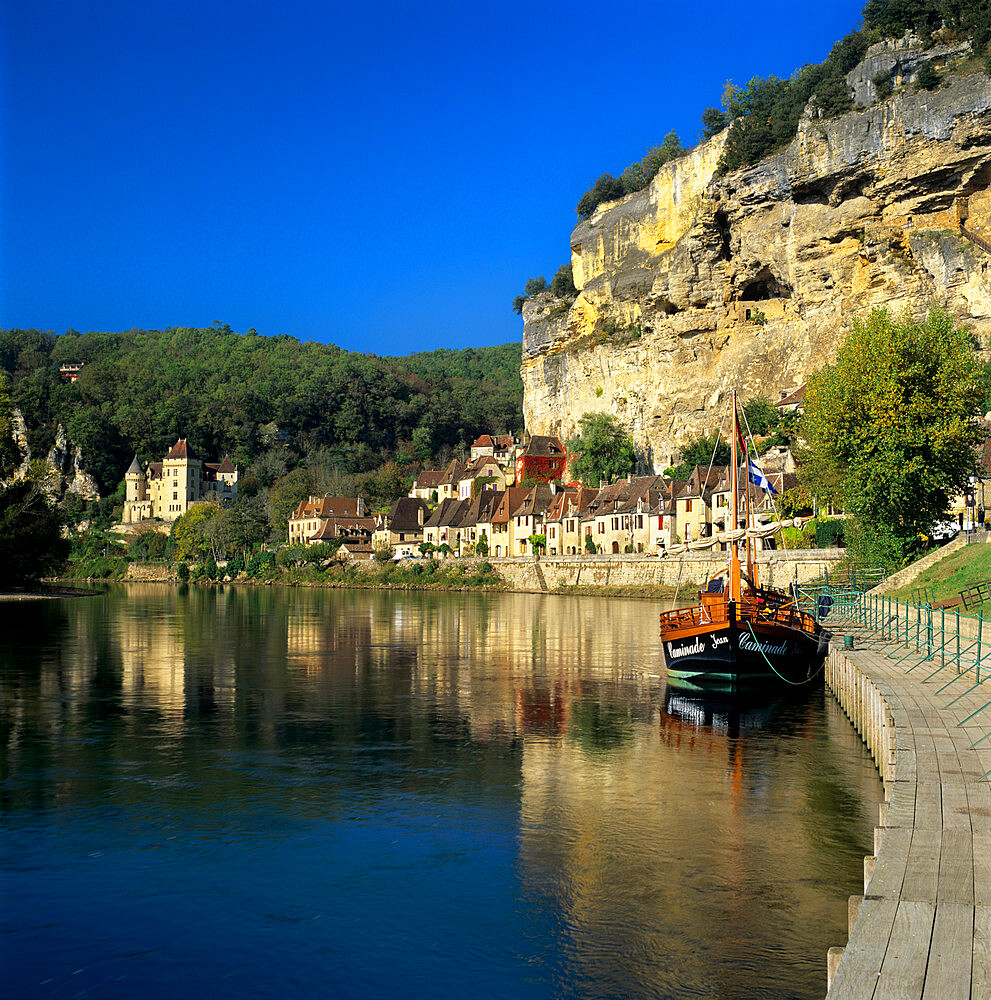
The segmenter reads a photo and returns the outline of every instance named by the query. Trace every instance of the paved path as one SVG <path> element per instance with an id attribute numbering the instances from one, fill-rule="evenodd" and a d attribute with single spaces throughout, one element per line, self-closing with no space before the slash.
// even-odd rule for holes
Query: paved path
<path id="1" fill-rule="evenodd" d="M 963 725 L 957 725 L 991 698 L 991 682 L 982 685 L 953 704 L 949 702 L 972 686 L 971 673 L 955 678 L 959 668 L 954 662 L 932 677 L 940 662 L 894 661 L 907 651 L 871 638 L 866 632 L 854 630 L 856 650 L 833 652 L 869 678 L 886 701 L 894 727 L 894 757 L 875 841 L 876 858 L 865 859 L 865 894 L 862 902 L 851 900 L 851 935 L 828 994 L 830 1000 L 889 1000 L 950 1000 L 991 997 L 991 785 L 983 775 L 991 769 L 991 737 L 971 748 L 991 730 L 991 706 Z"/>

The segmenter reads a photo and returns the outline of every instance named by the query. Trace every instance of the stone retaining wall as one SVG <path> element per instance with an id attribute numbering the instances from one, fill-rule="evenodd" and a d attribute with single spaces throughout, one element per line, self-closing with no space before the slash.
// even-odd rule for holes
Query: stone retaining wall
<path id="1" fill-rule="evenodd" d="M 514 589 L 542 591 L 571 586 L 615 587 L 654 586 L 697 588 L 726 566 L 725 554 L 715 559 L 696 555 L 683 560 L 677 557 L 662 558 L 638 555 L 619 555 L 601 556 L 581 555 L 577 556 L 543 556 L 538 560 L 531 558 L 494 558 L 488 560 L 499 575 Z M 758 560 L 762 584 L 784 589 L 796 579 L 800 585 L 821 577 L 846 556 L 843 549 L 768 552 Z"/>

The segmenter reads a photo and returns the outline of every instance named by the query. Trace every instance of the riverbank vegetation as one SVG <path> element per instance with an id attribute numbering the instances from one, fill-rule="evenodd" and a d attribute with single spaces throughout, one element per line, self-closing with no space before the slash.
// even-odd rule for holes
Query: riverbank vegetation
<path id="1" fill-rule="evenodd" d="M 936 603 L 959 600 L 961 591 L 976 584 L 991 581 L 991 544 L 974 544 L 960 547 L 924 570 L 903 587 L 892 592 L 889 596 L 908 601 L 918 600 Z M 974 608 L 967 614 L 976 614 L 979 610 L 986 615 L 991 614 L 991 602 L 978 608 Z"/>

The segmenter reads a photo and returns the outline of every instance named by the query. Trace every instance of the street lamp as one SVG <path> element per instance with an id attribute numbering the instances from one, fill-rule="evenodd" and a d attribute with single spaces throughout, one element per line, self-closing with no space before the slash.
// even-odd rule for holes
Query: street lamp
<path id="1" fill-rule="evenodd" d="M 976 497 L 976 486 L 978 479 L 975 474 L 968 475 L 968 485 L 965 496 L 967 509 L 965 523 L 968 541 L 970 540 L 971 532 L 974 528 Z"/>

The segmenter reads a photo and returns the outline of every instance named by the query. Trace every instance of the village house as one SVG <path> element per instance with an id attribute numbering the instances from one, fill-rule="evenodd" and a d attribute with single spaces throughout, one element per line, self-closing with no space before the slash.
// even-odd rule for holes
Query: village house
<path id="1" fill-rule="evenodd" d="M 480 489 L 501 489 L 507 485 L 505 473 L 496 460 L 489 456 L 480 456 L 472 461 L 467 468 L 459 483 L 458 499 L 467 499 Z"/>
<path id="2" fill-rule="evenodd" d="M 480 525 L 488 534 L 490 555 L 497 557 L 506 557 L 514 554 L 512 528 L 514 515 L 525 499 L 529 491 L 521 487 L 508 487 L 499 497 L 496 507 L 490 510 L 488 522 Z"/>
<path id="3" fill-rule="evenodd" d="M 457 552 L 460 546 L 461 524 L 463 516 L 471 502 L 448 497 L 440 502 L 424 525 L 424 542 L 431 544 L 435 549 L 446 544 L 452 553 Z"/>
<path id="4" fill-rule="evenodd" d="M 440 485 L 444 478 L 445 474 L 443 470 L 424 470 L 417 476 L 408 495 L 410 498 L 421 499 L 429 503 L 437 503 L 440 498 Z"/>
<path id="5" fill-rule="evenodd" d="M 151 462 L 143 471 L 136 455 L 125 474 L 125 501 L 123 506 L 122 523 L 135 523 L 147 518 L 155 518 L 165 521 L 175 521 L 196 503 L 232 501 L 237 497 L 238 471 L 228 457 L 219 463 L 203 463 L 195 454 L 185 439 L 179 439 L 161 462 Z"/>
<path id="6" fill-rule="evenodd" d="M 510 537 L 510 554 L 515 555 L 526 555 L 531 553 L 530 536 L 543 534 L 543 516 L 553 498 L 552 490 L 548 484 L 538 484 L 526 492 L 522 501 L 512 516 L 509 523 Z"/>
<path id="7" fill-rule="evenodd" d="M 544 526 L 547 539 L 547 555 L 574 555 L 583 551 L 583 541 L 581 533 L 581 518 L 587 514 L 589 504 L 599 491 L 588 487 L 568 487 L 555 494 L 544 516 Z"/>
<path id="8" fill-rule="evenodd" d="M 366 501 L 361 497 L 311 497 L 301 502 L 288 520 L 289 545 L 308 544 L 320 541 L 326 541 L 349 535 L 356 537 L 367 532 L 368 543 L 375 528 L 375 519 L 368 515 Z"/>
<path id="9" fill-rule="evenodd" d="M 431 513 L 424 499 L 404 497 L 394 501 L 388 512 L 377 516 L 375 520 L 376 526 L 372 536 L 372 548 L 387 548 L 392 547 L 397 555 L 419 555 L 419 544 L 424 541 L 424 525 Z"/>
<path id="10" fill-rule="evenodd" d="M 472 443 L 470 451 L 470 460 L 473 461 L 480 457 L 489 457 L 493 458 L 503 467 L 511 463 L 517 442 L 512 435 L 495 435 L 483 434 Z"/>
<path id="11" fill-rule="evenodd" d="M 567 464 L 567 451 L 558 437 L 532 435 L 517 455 L 515 461 L 515 481 L 517 485 L 522 485 L 528 481 L 546 483 L 554 479 L 561 480 L 564 476 Z"/>

